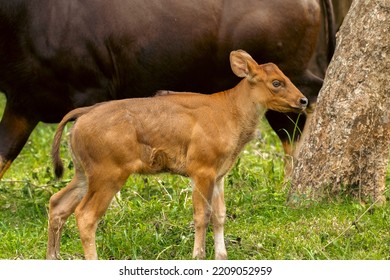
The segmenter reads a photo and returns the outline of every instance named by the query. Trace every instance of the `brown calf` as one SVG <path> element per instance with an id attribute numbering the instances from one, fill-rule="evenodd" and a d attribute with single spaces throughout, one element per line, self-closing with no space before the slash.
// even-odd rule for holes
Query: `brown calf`
<path id="1" fill-rule="evenodd" d="M 209 95 L 192 93 L 163 95 L 150 98 L 134 99 L 107 102 L 95 106 L 76 109 L 67 114 L 60 123 L 55 135 L 52 153 L 57 176 L 61 176 L 63 168 L 59 153 L 59 146 L 64 127 L 67 122 L 77 119 L 70 136 L 70 143 L 75 169 L 75 174 L 71 182 L 63 189 L 51 197 L 50 202 L 47 259 L 56 259 L 59 255 L 61 229 L 68 218 L 74 211 L 86 259 L 97 259 L 95 237 L 98 221 L 106 211 L 112 199 L 132 173 L 149 174 L 161 172 L 168 172 L 191 177 L 193 185 L 193 203 L 195 234 L 193 257 L 201 259 L 205 258 L 205 232 L 211 217 L 213 227 L 216 259 L 226 259 L 227 255 L 224 242 L 225 205 L 224 200 L 224 177 L 232 166 L 236 158 L 246 143 L 252 139 L 260 117 L 269 109 L 282 112 L 301 111 L 306 108 L 308 101 L 283 73 L 273 63 L 258 65 L 247 52 L 241 50 L 231 52 L 230 59 L 233 72 L 244 79 L 233 89 Z"/>

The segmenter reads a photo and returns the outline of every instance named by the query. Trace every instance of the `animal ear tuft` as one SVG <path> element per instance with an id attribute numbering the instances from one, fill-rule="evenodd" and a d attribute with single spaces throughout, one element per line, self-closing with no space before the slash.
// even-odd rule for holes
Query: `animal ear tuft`
<path id="1" fill-rule="evenodd" d="M 232 70 L 236 76 L 243 78 L 246 77 L 251 77 L 253 73 L 253 70 L 257 63 L 248 53 L 242 50 L 235 50 L 237 51 L 232 51 L 230 54 L 230 62 Z"/>

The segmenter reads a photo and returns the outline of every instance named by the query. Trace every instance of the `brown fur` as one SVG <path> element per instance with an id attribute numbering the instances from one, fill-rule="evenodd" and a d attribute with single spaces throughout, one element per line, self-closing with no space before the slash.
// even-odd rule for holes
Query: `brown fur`
<path id="1" fill-rule="evenodd" d="M 161 172 L 169 172 L 190 177 L 193 183 L 193 200 L 195 232 L 194 258 L 205 258 L 205 231 L 211 217 L 215 241 L 215 256 L 218 260 L 227 258 L 223 235 L 223 230 L 226 212 L 223 191 L 223 179 L 232 166 L 236 158 L 246 143 L 252 139 L 260 117 L 269 109 L 285 112 L 300 111 L 306 108 L 307 100 L 302 94 L 274 64 L 258 65 L 245 51 L 233 51 L 230 56 L 232 70 L 238 76 L 244 78 L 237 86 L 229 90 L 209 95 L 190 93 L 164 94 L 150 98 L 131 99 L 107 102 L 101 105 L 74 110 L 67 114 L 59 125 L 54 139 L 53 154 L 55 169 L 62 170 L 59 155 L 59 145 L 63 128 L 68 121 L 77 119 L 70 136 L 70 142 L 75 168 L 75 176 L 68 186 L 50 198 L 49 227 L 49 236 L 47 257 L 51 259 L 58 258 L 61 229 L 67 218 L 71 213 L 75 212 L 86 259 L 96 259 L 95 234 L 98 221 L 105 212 L 114 195 L 119 191 L 126 180 L 132 173 L 149 174 Z M 276 81 L 282 84 L 278 87 Z"/>

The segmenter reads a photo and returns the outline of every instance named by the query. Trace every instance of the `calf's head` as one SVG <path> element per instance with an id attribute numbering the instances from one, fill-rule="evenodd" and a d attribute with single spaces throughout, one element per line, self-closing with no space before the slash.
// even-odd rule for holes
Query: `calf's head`
<path id="1" fill-rule="evenodd" d="M 275 64 L 271 63 L 263 64 L 259 65 L 249 54 L 244 51 L 239 50 L 231 52 L 230 57 L 231 68 L 238 77 L 246 78 L 251 88 L 251 94 L 256 95 L 252 97 L 268 109 L 283 112 L 299 112 L 306 109 L 308 104 L 308 100 L 290 80 Z"/>

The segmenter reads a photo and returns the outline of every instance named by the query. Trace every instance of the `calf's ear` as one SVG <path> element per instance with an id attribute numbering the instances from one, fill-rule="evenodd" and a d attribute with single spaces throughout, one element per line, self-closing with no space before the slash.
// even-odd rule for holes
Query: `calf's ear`
<path id="1" fill-rule="evenodd" d="M 258 64 L 257 63 L 249 54 L 242 50 L 235 50 L 237 51 L 232 51 L 230 54 L 230 62 L 233 73 L 239 77 L 243 78 L 245 77 L 250 79 L 250 78 L 254 76 L 254 72 Z"/>

